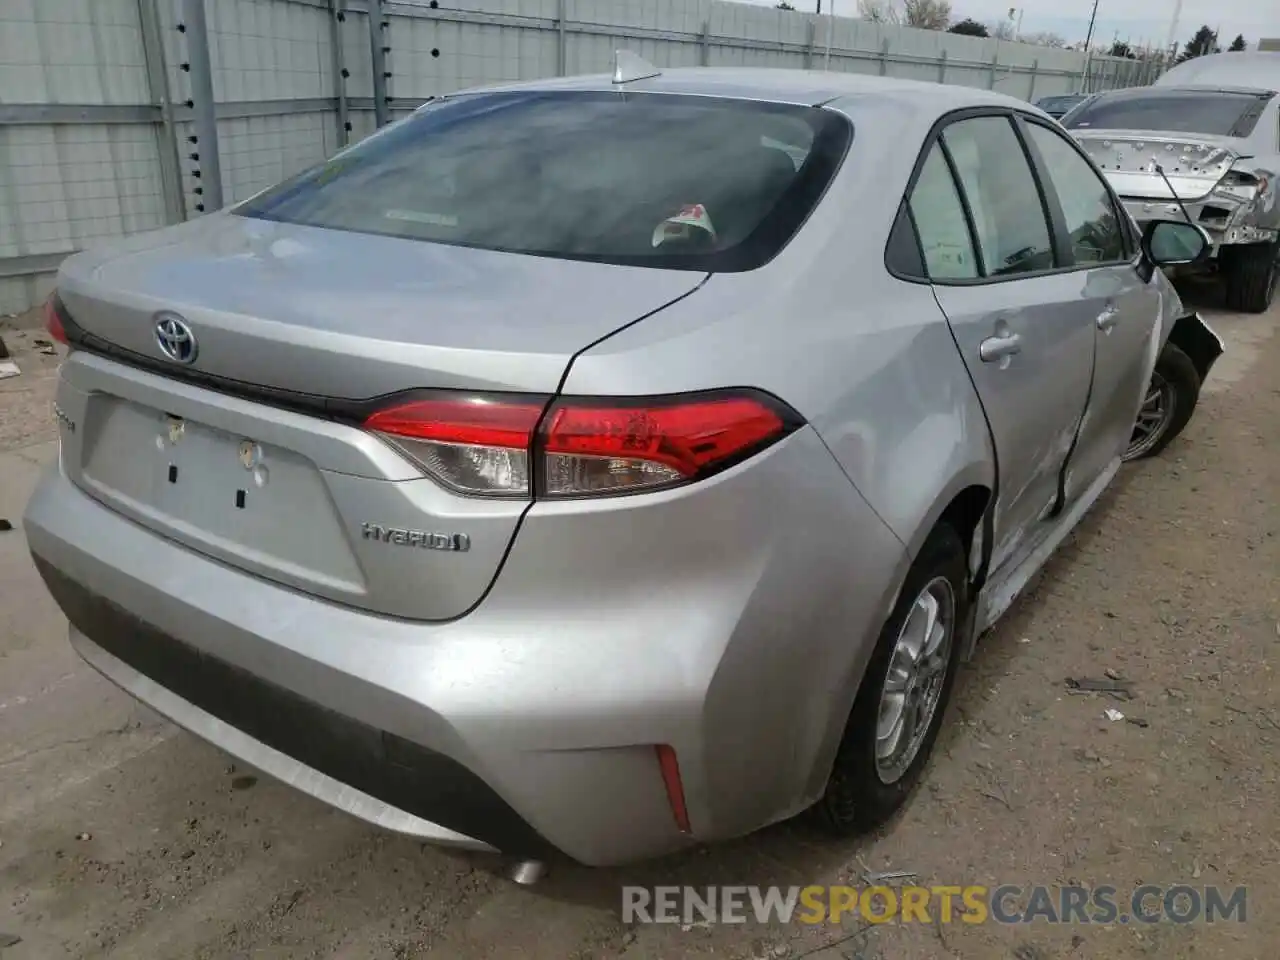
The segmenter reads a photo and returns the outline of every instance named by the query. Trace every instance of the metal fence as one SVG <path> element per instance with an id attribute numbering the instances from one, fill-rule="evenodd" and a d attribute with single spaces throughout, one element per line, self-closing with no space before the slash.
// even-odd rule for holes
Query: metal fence
<path id="1" fill-rule="evenodd" d="M 433 95 L 487 83 L 607 70 L 616 47 L 628 47 L 659 66 L 725 65 L 822 69 L 878 74 L 996 89 L 1023 98 L 1149 83 L 1160 70 L 1148 62 L 1086 57 L 1078 52 L 785 11 L 718 0 L 38 0 L 0 0 L 0 314 L 24 310 L 44 298 L 61 258 L 98 241 L 179 221 L 239 200 L 323 158 Z"/>

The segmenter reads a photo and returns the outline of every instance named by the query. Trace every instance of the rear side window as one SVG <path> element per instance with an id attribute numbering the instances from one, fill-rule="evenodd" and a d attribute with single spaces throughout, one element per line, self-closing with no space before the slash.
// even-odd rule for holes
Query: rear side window
<path id="1" fill-rule="evenodd" d="M 839 166 L 853 132 L 847 120 L 831 110 L 750 101 L 654 94 L 537 91 L 470 95 L 443 100 L 234 209 L 240 215 L 292 223 L 541 256 L 702 271 L 743 271 L 766 263 L 790 240 L 819 201 Z"/>
<path id="2" fill-rule="evenodd" d="M 956 170 L 971 212 L 986 276 L 1002 276 L 1050 269 L 1056 265 L 1048 222 L 1038 188 L 1022 146 L 1008 118 L 1001 116 L 960 120 L 946 127 L 942 137 Z"/>
<path id="3" fill-rule="evenodd" d="M 1100 96 L 1064 117 L 1062 122 L 1069 128 L 1188 133 L 1241 137 L 1250 136 L 1268 100 L 1253 94 L 1218 91 L 1164 90 L 1150 88 L 1144 92 L 1125 92 L 1110 96 Z"/>

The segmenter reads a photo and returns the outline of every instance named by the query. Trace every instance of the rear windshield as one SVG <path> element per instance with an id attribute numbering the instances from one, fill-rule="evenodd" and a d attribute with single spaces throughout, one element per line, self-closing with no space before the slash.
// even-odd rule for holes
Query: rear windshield
<path id="1" fill-rule="evenodd" d="M 1249 136 L 1265 104 L 1265 99 L 1255 95 L 1242 93 L 1185 91 L 1171 92 L 1153 90 L 1146 93 L 1097 98 L 1064 118 L 1067 128 L 1162 131 L 1240 137 Z"/>
<path id="2" fill-rule="evenodd" d="M 663 94 L 540 92 L 465 95 L 433 103 L 320 165 L 247 201 L 233 211 L 249 217 L 501 251 L 623 264 L 710 271 L 747 271 L 771 259 L 791 238 L 819 200 L 838 167 L 851 137 L 850 123 L 838 114 L 817 108 Z"/>

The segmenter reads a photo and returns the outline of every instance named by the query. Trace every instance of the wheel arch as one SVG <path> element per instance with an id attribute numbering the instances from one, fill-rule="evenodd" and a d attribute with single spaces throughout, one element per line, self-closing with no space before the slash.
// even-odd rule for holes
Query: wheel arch
<path id="1" fill-rule="evenodd" d="M 986 550 L 990 541 L 985 527 L 993 492 L 992 488 L 984 484 L 972 483 L 956 493 L 941 512 L 935 525 L 944 523 L 952 527 L 960 536 L 966 550 L 971 586 L 976 581 L 979 575 L 985 572 Z M 976 542 L 980 549 L 979 556 L 974 556 L 975 536 L 982 537 Z"/>
<path id="2" fill-rule="evenodd" d="M 990 555 L 992 512 L 996 488 L 997 469 L 995 459 L 972 461 L 954 473 L 935 498 L 910 540 L 901 538 L 905 548 L 894 586 L 886 595 L 882 616 L 887 619 L 896 606 L 912 566 L 937 527 L 944 523 L 956 529 L 969 561 L 971 590 L 976 590 L 985 574 Z M 840 682 L 833 703 L 829 726 L 820 749 L 816 751 L 806 791 L 812 802 L 817 800 L 828 779 L 853 705 L 866 677 L 866 667 L 873 650 L 869 648 L 857 660 L 855 667 Z M 976 579 L 973 560 L 973 545 L 979 530 L 981 547 Z M 958 652 L 963 662 L 970 654 L 971 642 L 965 637 Z"/>
<path id="3" fill-rule="evenodd" d="M 977 608 L 977 599 L 988 575 L 992 553 L 995 506 L 998 495 L 998 468 L 994 461 L 986 466 L 976 465 L 954 477 L 937 499 L 908 548 L 913 563 L 928 539 L 941 523 L 951 526 L 960 536 L 965 552 L 969 577 L 969 595 L 965 598 L 964 635 L 961 640 L 960 655 L 962 661 L 968 661 L 977 647 L 973 618 Z"/>
<path id="4" fill-rule="evenodd" d="M 985 575 L 991 547 L 991 517 L 997 483 L 996 466 L 975 464 L 952 477 L 936 498 L 908 544 L 908 551 L 913 559 L 917 556 L 929 537 L 940 523 L 947 523 L 959 534 L 966 550 L 971 586 L 977 588 Z M 974 556 L 975 541 L 979 547 L 978 556 Z"/>

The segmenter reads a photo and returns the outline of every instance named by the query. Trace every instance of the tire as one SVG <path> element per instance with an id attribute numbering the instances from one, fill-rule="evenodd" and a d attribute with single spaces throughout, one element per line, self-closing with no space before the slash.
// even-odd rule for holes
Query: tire
<path id="1" fill-rule="evenodd" d="M 1180 434 L 1192 417 L 1198 401 L 1201 383 L 1197 370 L 1188 356 L 1175 345 L 1166 343 L 1157 361 L 1147 395 L 1129 444 L 1122 458 L 1126 462 L 1153 457 L 1162 452 L 1174 438 Z M 1152 422 L 1151 418 L 1158 415 L 1160 419 Z"/>
<path id="2" fill-rule="evenodd" d="M 839 836 L 859 835 L 883 825 L 905 804 L 924 771 L 942 723 L 955 680 L 968 622 L 968 579 L 965 548 L 955 529 L 942 523 L 932 532 L 908 573 L 895 608 L 882 629 L 851 712 L 824 795 L 813 809 L 817 822 L 826 832 Z M 949 586 L 953 600 L 949 643 L 944 664 L 939 671 L 940 687 L 921 740 L 900 774 L 887 776 L 877 758 L 877 732 L 881 702 L 901 633 L 923 592 L 941 580 Z"/>
<path id="3" fill-rule="evenodd" d="M 1277 263 L 1278 248 L 1276 244 L 1254 244 L 1243 246 L 1222 248 L 1219 254 L 1221 261 L 1220 265 L 1225 287 L 1225 302 L 1228 309 L 1250 313 L 1262 313 L 1269 309 L 1273 301 L 1280 273 L 1280 267 Z"/>

